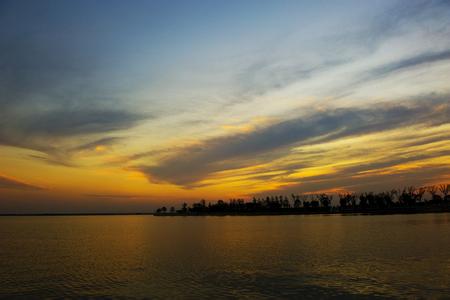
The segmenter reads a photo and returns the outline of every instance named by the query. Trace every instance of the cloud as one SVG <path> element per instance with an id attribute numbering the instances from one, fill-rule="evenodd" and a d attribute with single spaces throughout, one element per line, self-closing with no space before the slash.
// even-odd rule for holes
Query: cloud
<path id="1" fill-rule="evenodd" d="M 29 120 L 24 120 L 23 129 L 27 133 L 39 135 L 47 135 L 55 137 L 64 136 L 71 136 L 83 134 L 90 134 L 101 133 L 130 128 L 135 125 L 137 121 L 144 119 L 144 115 L 117 110 L 93 110 L 83 109 L 71 111 L 69 110 L 54 111 L 47 113 L 39 113 L 35 115 Z"/>
<path id="2" fill-rule="evenodd" d="M 78 110 L 54 110 L 46 112 L 41 112 L 31 113 L 18 119 L 1 122 L 2 128 L 0 132 L 0 144 L 6 144 L 13 143 L 14 138 L 11 133 L 19 135 L 23 134 L 32 137 L 36 136 L 40 137 L 61 138 L 81 135 L 103 133 L 125 129 L 132 127 L 139 121 L 148 117 L 140 114 L 117 110 L 105 109 L 101 110 L 93 109 L 82 109 Z"/>
<path id="3" fill-rule="evenodd" d="M 269 191 L 269 193 L 279 194 L 280 193 L 315 193 L 330 190 L 337 190 L 358 192 L 377 191 L 383 191 L 400 188 L 407 186 L 421 186 L 439 183 L 443 183 L 442 180 L 446 174 L 448 174 L 450 170 L 449 166 L 424 165 L 419 168 L 395 172 L 382 172 L 370 174 L 370 176 L 356 176 L 349 170 L 344 169 L 336 173 L 318 176 L 305 179 L 299 183 L 297 182 L 289 185 L 283 186 L 273 191 Z M 267 191 L 260 194 L 267 194 Z"/>
<path id="4" fill-rule="evenodd" d="M 67 152 L 63 155 L 59 152 L 57 153 L 55 152 L 51 154 L 36 155 L 32 154 L 28 156 L 32 159 L 44 162 L 50 165 L 58 166 L 71 167 L 76 167 L 77 165 L 70 160 L 70 156 Z"/>
<path id="5" fill-rule="evenodd" d="M 247 133 L 236 134 L 205 140 L 197 145 L 184 148 L 156 165 L 142 166 L 138 168 L 152 180 L 158 180 L 170 182 L 179 185 L 189 186 L 205 178 L 212 173 L 269 161 L 286 155 L 291 147 L 303 145 L 324 143 L 346 137 L 366 134 L 413 125 L 422 124 L 428 126 L 437 125 L 450 122 L 450 108 L 447 100 L 429 100 L 411 102 L 400 104 L 383 104 L 375 105 L 369 108 L 340 108 L 314 112 L 308 115 L 285 121 Z M 440 107 L 438 112 L 435 107 Z"/>
<path id="6" fill-rule="evenodd" d="M 136 125 L 142 120 L 150 118 L 150 116 L 121 110 L 103 109 L 89 109 L 85 108 L 76 110 L 53 110 L 44 112 L 26 113 L 28 114 L 12 117 L 10 114 L 7 118 L 0 121 L 0 145 L 12 146 L 35 150 L 42 152 L 51 157 L 49 158 L 40 156 L 35 158 L 41 158 L 48 162 L 57 162 L 61 163 L 63 159 L 68 159 L 70 154 L 75 152 L 84 150 L 94 145 L 105 144 L 111 145 L 112 143 L 117 142 L 120 138 L 110 137 L 104 137 L 99 139 L 97 136 L 103 136 L 118 131 L 128 129 Z M 70 146 L 75 141 L 89 139 L 91 140 L 77 146 Z M 63 162 L 63 164 L 68 164 L 68 162 Z"/>
<path id="7" fill-rule="evenodd" d="M 29 184 L 13 178 L 0 175 L 0 189 L 8 189 L 25 190 L 30 191 L 43 190 L 43 188 L 35 185 Z"/>
<path id="8" fill-rule="evenodd" d="M 409 1 L 388 3 L 380 13 L 375 8 L 373 14 L 366 11 L 365 20 L 353 20 L 358 23 L 358 27 L 353 26 L 350 31 L 345 26 L 337 30 L 332 29 L 324 35 L 302 37 L 303 30 L 296 30 L 290 34 L 284 33 L 283 39 L 279 39 L 244 57 L 236 69 L 240 70 L 235 76 L 236 94 L 230 104 L 241 103 L 270 92 L 283 89 L 297 83 L 306 83 L 306 86 L 317 78 L 339 69 L 343 69 L 350 85 L 355 81 L 360 84 L 364 84 L 371 80 L 386 76 L 394 72 L 417 66 L 442 60 L 447 60 L 450 56 L 450 50 L 441 48 L 448 46 L 445 39 L 449 32 L 450 5 L 448 1 Z M 359 63 L 380 55 L 377 51 L 387 45 L 392 51 L 392 56 L 387 56 L 378 61 L 376 66 L 371 69 L 349 74 L 350 69 L 357 70 Z M 399 48 L 397 40 L 409 43 L 412 37 L 418 41 L 422 38 L 429 38 L 421 41 L 422 46 L 411 49 L 402 49 L 405 56 L 411 58 L 401 59 L 394 62 L 389 61 Z M 339 87 L 338 94 L 347 94 L 349 86 L 345 84 Z M 426 37 L 410 35 L 419 32 L 427 32 Z"/>
<path id="9" fill-rule="evenodd" d="M 92 143 L 114 132 L 132 128 L 142 121 L 153 117 L 148 113 L 144 113 L 129 105 L 129 101 L 124 101 L 124 97 L 130 97 L 125 92 L 109 62 L 115 54 L 108 50 L 107 43 L 96 35 L 100 29 L 92 24 L 92 31 L 84 31 L 86 24 L 71 29 L 72 23 L 68 20 L 61 22 L 61 12 L 70 15 L 71 5 L 57 4 L 23 6 L 14 2 L 3 4 L 12 13 L 3 15 L 0 19 L 0 27 L 13 29 L 0 31 L 0 120 L 0 145 L 19 147 L 43 152 L 33 156 L 50 163 L 69 165 L 70 154 L 80 147 L 80 152 L 84 144 Z M 35 26 L 34 21 L 38 22 L 40 26 Z M 16 22 L 19 18 L 25 22 Z M 59 13 L 52 9 L 60 9 Z M 54 26 L 60 21 L 60 26 Z M 120 82 L 123 82 L 123 73 Z"/>
<path id="10" fill-rule="evenodd" d="M 119 141 L 123 140 L 123 138 L 119 137 L 106 137 L 104 138 L 99 139 L 83 144 L 82 144 L 71 149 L 71 151 L 79 152 L 80 151 L 87 151 L 94 150 L 99 146 L 109 146 L 115 144 Z"/>
<path id="11" fill-rule="evenodd" d="M 348 63 L 348 59 L 336 58 L 333 60 L 326 60 L 314 63 L 310 63 L 302 59 L 298 62 L 292 62 L 286 63 L 280 62 L 277 58 L 273 58 L 262 59 L 251 64 L 241 71 L 236 77 L 236 84 L 238 88 L 235 98 L 240 99 L 228 104 L 235 104 L 247 101 L 253 97 L 263 95 L 274 90 L 279 90 L 285 88 L 291 84 L 301 81 L 306 80 L 318 75 L 318 73 L 326 71 L 343 64 Z"/>
<path id="12" fill-rule="evenodd" d="M 365 83 L 369 80 L 377 79 L 390 74 L 394 72 L 400 71 L 419 66 L 426 64 L 435 63 L 435 62 L 449 60 L 450 58 L 450 50 L 445 50 L 445 51 L 430 53 L 425 53 L 391 63 L 386 64 L 375 68 L 369 71 L 367 76 L 359 82 Z"/>

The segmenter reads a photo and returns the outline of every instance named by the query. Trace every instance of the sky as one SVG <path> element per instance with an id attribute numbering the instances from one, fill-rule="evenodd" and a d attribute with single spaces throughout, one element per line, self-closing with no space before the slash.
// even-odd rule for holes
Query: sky
<path id="1" fill-rule="evenodd" d="M 450 1 L 213 1 L 47 1 L 0 0 L 0 213 L 85 212 L 145 212 L 162 205 L 170 206 L 201 199 L 212 200 L 297 193 L 380 191 L 412 185 L 419 186 L 450 182 Z"/>

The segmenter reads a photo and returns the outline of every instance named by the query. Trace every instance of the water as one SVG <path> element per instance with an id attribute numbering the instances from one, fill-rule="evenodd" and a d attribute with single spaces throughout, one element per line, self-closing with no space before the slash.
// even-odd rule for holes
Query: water
<path id="1" fill-rule="evenodd" d="M 170 217 L 134 216 L 5 217 L 0 217 L 0 298 L 18 297 L 61 298 L 93 297 L 178 298 L 269 298 L 292 297 L 315 298 L 320 297 L 367 298 L 371 297 L 448 298 L 450 294 L 450 214 L 426 214 L 420 215 L 364 216 L 288 216 Z"/>

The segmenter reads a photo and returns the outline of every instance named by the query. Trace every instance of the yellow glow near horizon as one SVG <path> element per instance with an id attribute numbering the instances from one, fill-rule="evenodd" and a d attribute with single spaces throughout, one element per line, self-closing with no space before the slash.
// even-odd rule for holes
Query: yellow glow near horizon
<path id="1" fill-rule="evenodd" d="M 338 177 L 349 168 L 384 161 L 386 156 L 407 157 L 419 153 L 428 154 L 450 151 L 450 142 L 439 137 L 447 136 L 450 131 L 450 124 L 433 127 L 410 127 L 339 139 L 330 142 L 294 147 L 285 155 L 270 162 L 256 164 L 241 168 L 214 172 L 191 187 L 185 188 L 162 182 L 152 182 L 141 172 L 132 168 L 125 168 L 106 164 L 118 157 L 111 148 L 101 145 L 95 146 L 93 154 L 83 153 L 72 167 L 53 165 L 27 157 L 37 154 L 33 151 L 7 147 L 2 148 L 2 171 L 10 176 L 40 187 L 45 187 L 48 193 L 62 194 L 69 193 L 74 196 L 80 196 L 92 194 L 141 195 L 143 201 L 153 198 L 163 199 L 204 198 L 212 199 L 224 196 L 229 197 L 245 196 L 282 189 L 324 175 L 330 176 L 334 174 Z M 354 178 L 366 178 L 408 172 L 420 172 L 422 168 L 450 166 L 450 155 L 441 155 L 436 157 L 421 158 L 411 161 L 373 169 L 371 168 L 347 174 Z M 433 138 L 439 139 L 425 144 L 407 145 L 412 142 Z M 290 165 L 305 164 L 310 166 L 292 169 Z M 329 187 L 328 191 L 342 191 L 346 189 Z M 77 162 L 84 162 L 77 167 Z"/>

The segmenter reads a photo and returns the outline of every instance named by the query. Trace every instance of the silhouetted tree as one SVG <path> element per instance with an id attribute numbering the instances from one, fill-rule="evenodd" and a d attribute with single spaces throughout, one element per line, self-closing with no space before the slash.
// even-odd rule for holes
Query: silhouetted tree
<path id="1" fill-rule="evenodd" d="M 441 184 L 440 186 L 439 184 L 439 189 L 443 195 L 445 203 L 446 202 L 450 202 L 450 184 Z"/>
<path id="2" fill-rule="evenodd" d="M 321 206 L 327 209 L 330 207 L 332 199 L 333 196 L 329 196 L 326 194 L 323 193 L 318 196 Z"/>
<path id="3" fill-rule="evenodd" d="M 423 196 L 426 191 L 426 188 L 422 187 L 418 188 L 417 187 L 414 191 L 413 195 L 415 199 L 415 203 L 419 202 L 423 202 L 422 201 Z"/>
<path id="4" fill-rule="evenodd" d="M 292 195 L 294 199 L 294 209 L 295 207 L 297 209 L 301 207 L 302 203 L 302 201 L 301 201 L 299 196 L 296 196 Z"/>
<path id="5" fill-rule="evenodd" d="M 340 207 L 343 209 L 347 208 L 352 202 L 352 200 L 355 196 L 355 195 L 348 193 L 344 193 L 346 194 L 338 194 L 339 198 Z"/>
<path id="6" fill-rule="evenodd" d="M 359 204 L 360 208 L 365 209 L 368 207 L 368 202 L 366 193 L 361 193 L 359 197 Z"/>
<path id="7" fill-rule="evenodd" d="M 427 189 L 428 191 L 432 196 L 431 202 L 434 203 L 438 203 L 442 202 L 443 199 L 442 198 L 439 194 L 438 196 L 438 187 L 434 185 L 433 186 L 429 186 Z"/>
<path id="8" fill-rule="evenodd" d="M 181 210 L 176 211 L 174 206 L 170 207 L 170 213 L 190 214 L 227 213 L 257 213 L 261 212 L 280 213 L 288 213 L 291 211 L 294 213 L 326 213 L 331 212 L 332 202 L 333 196 L 325 193 L 315 195 L 313 194 L 301 194 L 299 195 L 291 194 L 292 202 L 292 207 L 288 197 L 281 195 L 273 195 L 262 198 L 253 197 L 251 201 L 247 202 L 241 198 L 233 198 L 226 202 L 220 199 L 215 203 L 208 202 L 208 206 L 203 198 L 197 203 L 193 203 L 190 208 L 186 203 L 182 204 Z M 349 193 L 339 194 L 339 204 L 342 212 L 375 212 L 380 211 L 384 213 L 388 210 L 401 212 L 413 209 L 417 212 L 417 207 L 423 207 L 439 203 L 450 203 L 450 197 L 449 193 L 450 185 L 442 185 L 416 188 L 412 186 L 406 187 L 401 190 L 394 190 L 376 193 L 372 192 L 364 192 L 359 195 L 359 203 L 356 202 L 357 196 L 353 193 Z M 164 206 L 154 211 L 158 214 L 163 215 L 167 212 L 167 208 Z M 424 196 L 427 191 L 431 194 L 431 201 L 424 201 Z M 437 206 L 431 206 L 434 210 Z M 450 207 L 442 207 L 449 210 Z"/>
<path id="9" fill-rule="evenodd" d="M 311 196 L 311 200 L 310 202 L 311 208 L 316 209 L 320 206 L 319 197 L 318 195 L 313 195 Z"/>
<path id="10" fill-rule="evenodd" d="M 415 203 L 414 190 L 414 188 L 412 187 L 405 187 L 399 197 L 399 201 L 401 205 L 407 206 L 412 204 Z"/>

